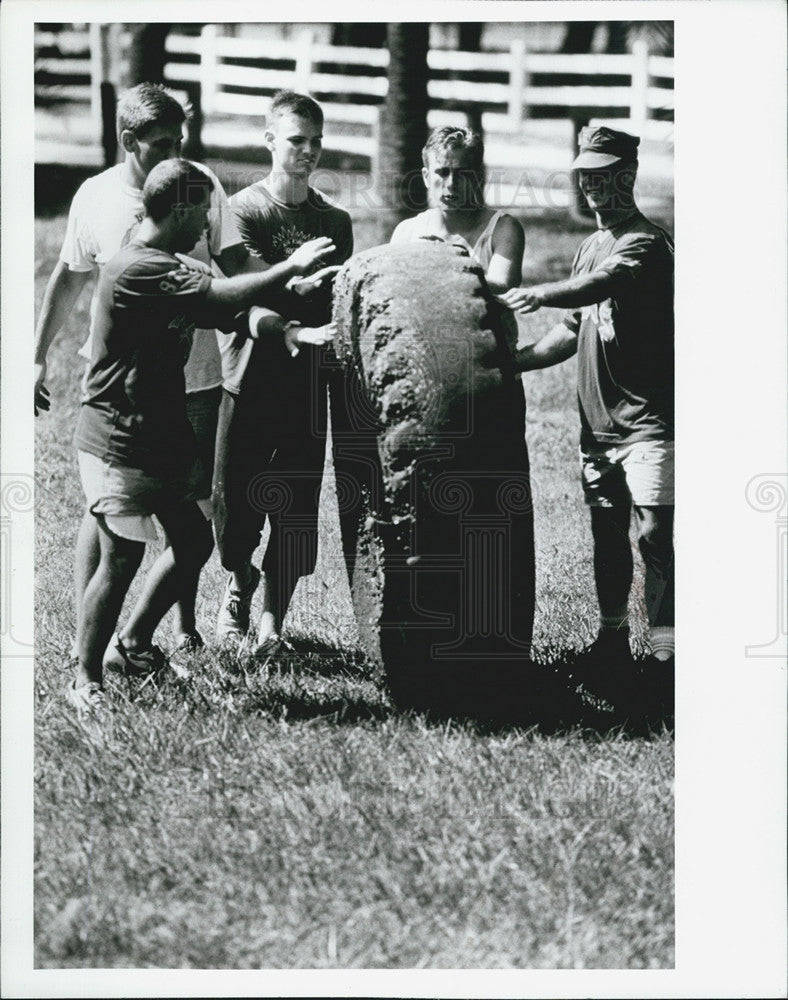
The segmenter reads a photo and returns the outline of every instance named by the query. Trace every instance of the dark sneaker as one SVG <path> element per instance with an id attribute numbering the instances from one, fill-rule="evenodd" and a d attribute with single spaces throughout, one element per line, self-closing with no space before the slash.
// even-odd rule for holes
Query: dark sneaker
<path id="1" fill-rule="evenodd" d="M 262 643 L 258 643 L 253 652 L 254 657 L 259 660 L 268 661 L 273 659 L 284 653 L 293 652 L 293 647 L 288 641 L 283 639 L 276 633 L 271 633 Z"/>
<path id="2" fill-rule="evenodd" d="M 642 667 L 645 693 L 650 712 L 668 722 L 673 718 L 675 706 L 674 689 L 675 660 L 673 656 L 666 660 L 660 660 L 650 654 L 643 662 Z"/>
<path id="3" fill-rule="evenodd" d="M 610 630 L 604 629 L 590 646 L 579 654 L 575 663 L 570 669 L 571 678 L 591 694 L 602 698 L 612 704 L 618 703 L 632 694 L 633 687 L 638 683 L 638 669 L 631 653 L 628 630 Z"/>
<path id="4" fill-rule="evenodd" d="M 126 648 L 119 636 L 115 634 L 112 638 L 105 654 L 103 662 L 104 668 L 117 671 L 127 676 L 149 676 L 157 673 L 167 666 L 167 657 L 159 647 L 154 645 L 148 649 L 131 651 Z"/>
<path id="5" fill-rule="evenodd" d="M 260 580 L 261 574 L 257 568 L 252 565 L 250 582 L 247 587 L 237 590 L 232 587 L 232 575 L 228 578 L 216 624 L 216 637 L 219 642 L 240 642 L 245 638 L 249 628 L 251 602 Z"/>

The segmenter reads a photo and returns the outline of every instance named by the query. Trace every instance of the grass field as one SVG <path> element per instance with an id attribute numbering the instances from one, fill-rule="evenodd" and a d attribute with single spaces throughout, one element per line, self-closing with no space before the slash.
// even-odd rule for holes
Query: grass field
<path id="1" fill-rule="evenodd" d="M 63 700 L 73 623 L 71 572 L 73 547 L 83 503 L 71 441 L 78 403 L 78 345 L 87 327 L 88 295 L 84 295 L 50 354 L 51 413 L 37 420 L 35 871 L 36 965 L 44 967 L 264 968 L 375 967 L 661 968 L 673 965 L 673 739 L 668 731 L 641 735 L 623 728 L 606 708 L 569 693 L 548 719 L 526 691 L 505 722 L 396 713 L 379 676 L 361 657 L 339 547 L 330 476 L 324 493 L 324 531 L 317 573 L 300 585 L 285 627 L 297 652 L 260 670 L 210 648 L 195 658 L 190 683 L 167 677 L 156 685 L 110 680 L 110 706 L 100 727 L 79 723 Z M 576 473 L 577 424 L 573 363 L 527 377 L 528 423 L 536 508 L 538 599 L 534 650 L 548 677 L 594 636 L 596 625 L 588 530 Z M 553 217 L 525 218 L 528 242 L 524 274 L 533 281 L 565 273 L 581 235 Z M 66 215 L 55 204 L 36 222 L 38 304 L 61 243 Z M 198 603 L 198 627 L 210 637 L 223 579 L 215 554 L 204 572 Z M 635 646 L 640 649 L 644 624 L 638 578 L 632 609 Z M 357 249 L 373 244 L 373 222 L 355 218 Z M 538 337 L 556 316 L 547 311 L 534 316 L 522 334 Z M 166 648 L 170 623 L 165 620 L 159 639 Z"/>

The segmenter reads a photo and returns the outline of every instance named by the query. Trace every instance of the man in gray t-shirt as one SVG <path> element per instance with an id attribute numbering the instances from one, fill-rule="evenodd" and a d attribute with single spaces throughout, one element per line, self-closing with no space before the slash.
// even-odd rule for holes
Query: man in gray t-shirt
<path id="1" fill-rule="evenodd" d="M 600 634 L 581 662 L 598 687 L 613 698 L 617 695 L 616 665 L 624 665 L 623 684 L 633 677 L 629 647 L 628 600 L 634 573 L 628 528 L 634 510 L 640 551 L 646 567 L 646 602 L 650 626 L 651 678 L 670 689 L 674 651 L 674 577 L 673 552 L 674 471 L 673 360 L 673 244 L 669 236 L 639 213 L 633 197 L 639 138 L 604 127 L 586 128 L 581 131 L 579 155 L 574 162 L 581 188 L 596 217 L 597 229 L 579 248 L 568 280 L 507 292 L 501 301 L 524 314 L 548 305 L 567 308 L 566 318 L 541 340 L 516 352 L 516 366 L 523 371 L 551 366 L 577 353 L 583 488 L 591 512 L 595 577 L 601 617 Z"/>

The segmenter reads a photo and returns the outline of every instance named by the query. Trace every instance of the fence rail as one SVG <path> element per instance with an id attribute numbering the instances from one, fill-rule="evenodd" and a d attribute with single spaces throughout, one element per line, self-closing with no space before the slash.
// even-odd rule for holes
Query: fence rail
<path id="1" fill-rule="evenodd" d="M 431 125 L 446 121 L 447 112 L 481 114 L 484 129 L 516 136 L 528 117 L 582 117 L 616 120 L 647 138 L 671 139 L 674 104 L 672 58 L 650 55 L 645 42 L 636 42 L 630 55 L 530 53 L 519 38 L 505 51 L 479 53 L 435 48 L 428 52 L 430 108 L 428 118 Z M 388 50 L 328 45 L 316 42 L 309 29 L 289 41 L 226 36 L 220 26 L 209 24 L 197 35 L 170 34 L 166 41 L 165 81 L 197 98 L 204 116 L 264 116 L 276 89 L 292 88 L 317 94 L 326 114 L 326 146 L 374 156 L 378 111 L 387 91 Z M 88 104 L 97 142 L 101 144 L 99 88 L 113 58 L 125 49 L 128 39 L 120 27 L 91 24 L 80 30 L 36 31 L 36 103 L 57 100 Z M 369 135 L 343 135 L 336 125 L 365 126 Z M 112 45 L 108 44 L 107 31 L 113 31 Z"/>

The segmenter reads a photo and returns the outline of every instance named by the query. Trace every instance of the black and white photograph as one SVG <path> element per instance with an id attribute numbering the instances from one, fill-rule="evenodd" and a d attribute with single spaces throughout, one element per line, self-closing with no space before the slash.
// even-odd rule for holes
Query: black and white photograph
<path id="1" fill-rule="evenodd" d="M 784 14 L 777 4 L 593 2 L 293 6 L 289 23 L 245 5 L 6 2 L 2 20 L 3 312 L 2 365 L 3 973 L 5 996 L 781 996 L 785 987 L 785 896 L 786 406 Z"/>

